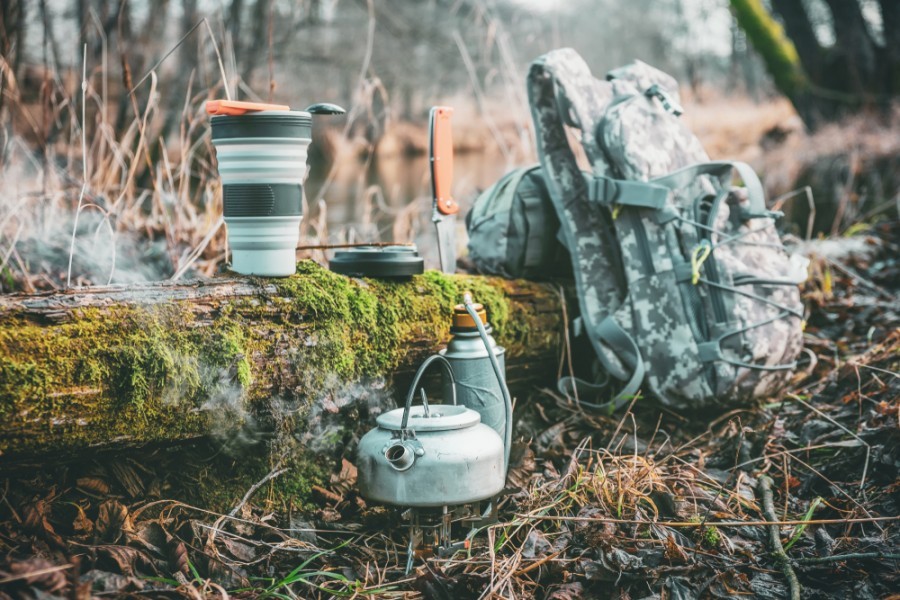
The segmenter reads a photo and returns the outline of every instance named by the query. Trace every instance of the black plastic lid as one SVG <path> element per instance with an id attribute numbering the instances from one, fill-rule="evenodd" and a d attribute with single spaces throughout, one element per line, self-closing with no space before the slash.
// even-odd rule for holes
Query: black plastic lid
<path id="1" fill-rule="evenodd" d="M 211 118 L 212 140 L 239 138 L 311 138 L 312 124 L 312 118 L 309 113 L 302 111 L 264 111 L 237 116 L 219 115 Z"/>
<path id="2" fill-rule="evenodd" d="M 336 252 L 334 257 L 328 265 L 333 272 L 353 277 L 394 278 L 407 278 L 424 272 L 424 260 L 419 256 L 415 246 L 364 246 Z"/>

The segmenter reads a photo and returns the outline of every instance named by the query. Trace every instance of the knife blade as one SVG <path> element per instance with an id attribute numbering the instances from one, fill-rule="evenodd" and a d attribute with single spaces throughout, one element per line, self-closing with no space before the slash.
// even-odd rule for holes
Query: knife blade
<path id="1" fill-rule="evenodd" d="M 451 121 L 453 111 L 451 107 L 436 106 L 431 109 L 429 128 L 429 150 L 433 197 L 433 219 L 436 229 L 441 270 L 445 273 L 454 273 L 456 266 L 456 242 L 455 238 L 456 218 L 459 207 L 451 195 L 453 175 L 453 147 Z"/>

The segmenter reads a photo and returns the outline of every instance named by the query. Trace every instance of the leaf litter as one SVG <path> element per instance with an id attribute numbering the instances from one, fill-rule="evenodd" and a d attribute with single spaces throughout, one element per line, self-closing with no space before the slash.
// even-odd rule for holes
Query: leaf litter
<path id="1" fill-rule="evenodd" d="M 497 522 L 479 532 L 469 548 L 450 557 L 422 560 L 406 575 L 406 530 L 398 511 L 368 504 L 356 491 L 355 438 L 323 453 L 331 475 L 310 490 L 315 505 L 299 511 L 271 503 L 267 480 L 228 514 L 209 510 L 187 503 L 194 473 L 181 459 L 191 449 L 142 451 L 65 462 L 38 470 L 16 469 L 0 475 L 0 598 L 109 597 L 224 598 L 535 598 L 674 599 L 751 597 L 770 598 L 884 598 L 898 590 L 900 490 L 900 304 L 900 249 L 896 245 L 900 224 L 876 225 L 866 254 L 813 256 L 812 277 L 803 290 L 809 311 L 806 333 L 807 361 L 782 399 L 724 414 L 678 414 L 636 402 L 627 414 L 607 417 L 586 413 L 549 390 L 536 390 L 519 401 L 511 467 Z"/>

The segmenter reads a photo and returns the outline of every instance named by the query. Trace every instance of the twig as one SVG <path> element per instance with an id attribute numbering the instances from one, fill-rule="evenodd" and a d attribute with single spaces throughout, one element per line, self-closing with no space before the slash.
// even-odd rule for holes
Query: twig
<path id="1" fill-rule="evenodd" d="M 871 281 L 863 277 L 850 268 L 835 260 L 823 256 L 822 259 L 829 265 L 842 272 L 846 275 L 876 292 L 891 303 L 897 303 L 895 295 Z"/>
<path id="2" fill-rule="evenodd" d="M 414 244 L 410 242 L 405 243 L 395 242 L 362 242 L 360 243 L 330 244 L 310 245 L 300 246 L 295 249 L 298 250 L 323 250 L 360 247 L 380 247 L 403 246 L 413 246 Z"/>
<path id="3" fill-rule="evenodd" d="M 860 363 L 856 362 L 847 363 L 855 367 L 859 367 L 868 369 L 883 373 L 900 379 L 900 373 L 877 367 L 870 365 Z"/>
<path id="4" fill-rule="evenodd" d="M 88 162 L 86 136 L 86 105 L 87 77 L 86 61 L 87 59 L 87 43 L 83 48 L 83 70 L 81 87 L 82 95 L 82 118 L 81 127 L 82 163 L 83 179 L 73 223 L 66 280 L 66 288 L 71 288 L 71 276 L 77 231 L 78 221 L 88 184 Z"/>
<path id="5" fill-rule="evenodd" d="M 790 600 L 800 600 L 800 585 L 793 568 L 790 560 L 781 543 L 778 525 L 768 525 L 770 544 L 772 548 L 772 553 L 781 566 L 790 588 Z M 774 507 L 772 488 L 773 482 L 772 478 L 767 475 L 762 475 L 759 479 L 758 491 L 761 498 L 764 516 L 771 521 L 776 521 L 777 519 Z"/>
<path id="6" fill-rule="evenodd" d="M 220 217 L 197 246 L 190 254 L 183 264 L 177 269 L 170 279 L 170 281 L 176 281 L 193 265 L 203 252 L 224 223 L 223 217 Z"/>
<path id="7" fill-rule="evenodd" d="M 276 477 L 288 471 L 288 468 L 280 468 L 269 473 L 262 479 L 253 485 L 246 493 L 238 504 L 229 512 L 228 517 L 235 517 L 242 507 L 247 503 L 254 493 L 267 483 Z"/>
<path id="8" fill-rule="evenodd" d="M 831 417 L 805 401 L 799 396 L 795 394 L 789 394 L 787 395 L 800 403 L 808 409 L 830 422 L 846 433 L 854 438 L 866 448 L 866 456 L 859 485 L 860 492 L 864 492 L 864 488 L 869 464 L 870 456 L 871 446 L 858 435 Z"/>
<path id="9" fill-rule="evenodd" d="M 551 561 L 560 555 L 563 551 L 557 551 L 546 556 L 525 567 L 518 570 L 513 573 L 513 577 L 518 577 L 534 570 Z"/>
<path id="10" fill-rule="evenodd" d="M 169 51 L 155 63 L 135 85 L 133 85 L 129 91 L 129 95 L 134 95 L 138 87 L 170 56 L 180 47 L 183 42 L 200 26 L 205 24 L 213 44 L 223 82 L 224 92 L 228 100 L 231 100 L 231 95 L 229 90 L 228 81 L 224 71 L 224 67 L 220 53 L 212 30 L 205 16 L 188 30 Z"/>
<path id="11" fill-rule="evenodd" d="M 311 488 L 312 491 L 319 494 L 328 500 L 336 504 L 343 502 L 343 497 L 322 487 L 318 485 L 313 485 Z"/>
<path id="12" fill-rule="evenodd" d="M 19 574 L 13 575 L 0 579 L 0 584 L 5 584 L 24 579 L 49 574 L 56 572 L 65 570 L 73 567 L 72 563 L 63 565 L 55 566 Z"/>
<path id="13" fill-rule="evenodd" d="M 787 520 L 779 520 L 775 519 L 752 521 L 707 521 L 704 526 L 730 527 L 791 526 L 804 524 L 811 525 L 865 523 L 900 520 L 900 515 L 892 516 L 840 519 L 821 519 L 805 521 L 801 519 Z M 555 521 L 636 525 L 656 525 L 668 527 L 701 527 L 701 522 L 679 521 L 656 521 L 636 519 L 622 519 L 595 517 L 559 516 L 516 513 L 516 517 L 525 519 L 541 521 Z"/>
<path id="14" fill-rule="evenodd" d="M 896 554 L 879 552 L 870 552 L 866 553 L 851 553 L 821 557 L 812 557 L 792 559 L 792 562 L 798 565 L 807 565 L 820 564 L 834 562 L 839 562 L 847 560 L 862 559 L 879 559 L 900 560 L 900 554 Z"/>
<path id="15" fill-rule="evenodd" d="M 470 79 L 476 101 L 481 111 L 485 123 L 497 143 L 497 145 L 503 154 L 508 164 L 512 164 L 514 158 L 501 132 L 486 107 L 483 93 L 480 82 L 478 78 L 474 64 L 458 29 L 453 31 L 453 38 L 457 46 Z"/>

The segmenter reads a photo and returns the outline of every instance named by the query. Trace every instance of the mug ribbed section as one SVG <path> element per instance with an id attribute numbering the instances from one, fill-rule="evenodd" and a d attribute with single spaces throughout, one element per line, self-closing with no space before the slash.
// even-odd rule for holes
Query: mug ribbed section
<path id="1" fill-rule="evenodd" d="M 214 140 L 219 172 L 223 184 L 256 183 L 291 183 L 302 184 L 305 180 L 307 152 L 311 139 L 272 138 L 266 139 L 255 138 L 246 140 L 238 139 L 230 139 Z"/>

